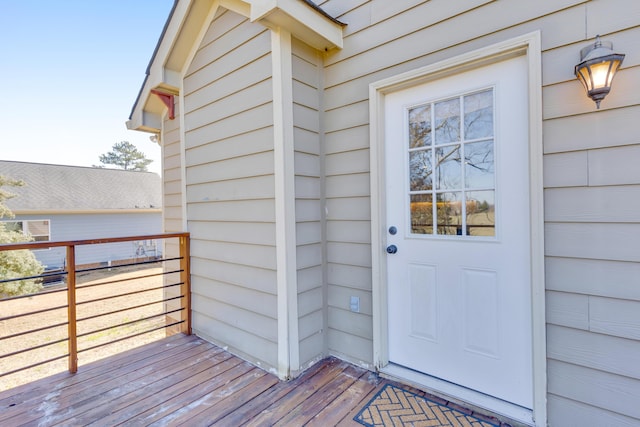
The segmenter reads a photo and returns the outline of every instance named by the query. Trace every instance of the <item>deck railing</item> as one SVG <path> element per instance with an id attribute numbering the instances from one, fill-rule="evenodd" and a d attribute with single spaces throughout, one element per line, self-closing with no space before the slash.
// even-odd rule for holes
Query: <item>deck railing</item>
<path id="1" fill-rule="evenodd" d="M 21 280 L 34 280 L 49 283 L 42 291 L 32 294 L 0 298 L 0 380 L 7 376 L 67 358 L 69 371 L 74 374 L 78 368 L 78 355 L 84 353 L 104 353 L 103 347 L 135 339 L 140 344 L 142 336 L 164 332 L 159 338 L 177 332 L 191 334 L 189 233 L 168 233 L 164 234 L 99 239 L 53 242 L 35 242 L 0 245 L 0 251 L 31 250 L 49 250 L 53 248 L 66 248 L 65 266 L 62 270 L 31 277 L 13 278 L 0 277 L 0 285 Z M 151 242 L 161 241 L 165 243 L 160 256 L 156 252 L 151 256 L 134 256 L 125 260 L 77 266 L 78 251 L 90 246 L 117 244 L 124 242 Z M 27 361 L 26 365 L 16 366 L 17 359 Z M 67 341 L 66 351 L 56 352 Z M 35 353 L 46 354 L 40 361 Z M 94 354 L 93 359 L 101 357 Z"/>

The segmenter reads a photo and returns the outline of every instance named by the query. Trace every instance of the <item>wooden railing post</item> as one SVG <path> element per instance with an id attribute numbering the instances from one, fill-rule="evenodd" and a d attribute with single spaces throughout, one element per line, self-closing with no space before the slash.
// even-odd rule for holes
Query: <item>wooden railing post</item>
<path id="1" fill-rule="evenodd" d="M 180 275 L 182 302 L 184 321 L 181 325 L 181 332 L 188 335 L 191 335 L 191 312 L 190 277 L 190 238 L 188 235 L 179 237 L 180 253 L 180 269 L 181 271 Z"/>
<path id="2" fill-rule="evenodd" d="M 67 276 L 67 293 L 68 315 L 68 334 L 69 370 L 72 374 L 77 372 L 78 364 L 76 312 L 76 272 L 75 249 L 75 245 L 68 245 L 66 253 L 67 264 L 66 268 Z"/>

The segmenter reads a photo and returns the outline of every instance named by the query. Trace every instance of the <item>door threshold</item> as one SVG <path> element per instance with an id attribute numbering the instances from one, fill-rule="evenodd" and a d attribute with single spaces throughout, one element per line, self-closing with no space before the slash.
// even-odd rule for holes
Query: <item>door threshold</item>
<path id="1" fill-rule="evenodd" d="M 529 427 L 535 425 L 532 410 L 452 383 L 441 379 L 436 378 L 396 364 L 390 363 L 379 371 L 381 376 L 398 382 L 407 384 L 458 404 L 486 415 L 497 415 L 501 418 L 506 418 L 509 423 L 516 427 Z"/>

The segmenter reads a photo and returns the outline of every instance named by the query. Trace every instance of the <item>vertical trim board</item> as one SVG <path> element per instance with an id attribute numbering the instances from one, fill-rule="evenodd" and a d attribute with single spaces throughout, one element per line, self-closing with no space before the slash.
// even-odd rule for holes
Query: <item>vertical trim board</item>
<path id="1" fill-rule="evenodd" d="M 273 87 L 274 156 L 276 202 L 276 233 L 278 312 L 278 374 L 280 378 L 290 378 L 291 372 L 299 371 L 298 311 L 297 307 L 296 240 L 294 156 L 292 66 L 291 34 L 283 29 L 271 30 L 272 49 Z"/>

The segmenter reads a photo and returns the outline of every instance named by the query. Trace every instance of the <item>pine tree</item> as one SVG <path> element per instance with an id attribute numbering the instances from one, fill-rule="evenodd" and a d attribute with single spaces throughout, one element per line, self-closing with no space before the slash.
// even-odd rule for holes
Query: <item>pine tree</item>
<path id="1" fill-rule="evenodd" d="M 114 165 L 125 170 L 142 171 L 147 171 L 147 166 L 154 161 L 146 158 L 145 154 L 137 149 L 136 146 L 127 141 L 123 141 L 113 145 L 112 149 L 113 150 L 105 154 L 100 155 L 99 160 L 103 165 Z"/>

